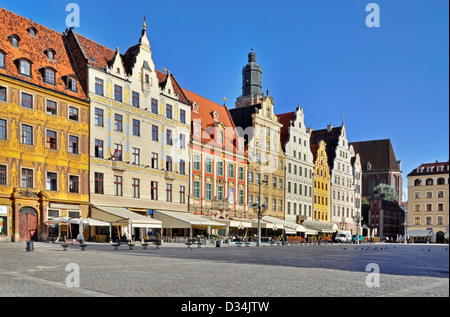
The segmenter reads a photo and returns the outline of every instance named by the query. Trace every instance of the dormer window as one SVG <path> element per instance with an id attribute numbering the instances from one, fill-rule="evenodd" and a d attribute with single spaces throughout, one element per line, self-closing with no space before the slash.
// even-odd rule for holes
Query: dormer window
<path id="1" fill-rule="evenodd" d="M 199 105 L 195 102 L 193 104 L 193 110 L 194 112 L 198 112 Z"/>
<path id="2" fill-rule="evenodd" d="M 35 37 L 36 37 L 37 31 L 38 30 L 34 27 L 32 26 L 27 29 L 28 31 L 30 36 Z"/>
<path id="3" fill-rule="evenodd" d="M 51 49 L 46 49 L 44 53 L 46 54 L 49 60 L 54 61 L 55 53 L 55 51 L 54 50 L 50 48 Z"/>
<path id="4" fill-rule="evenodd" d="M 2 51 L 0 49 L 0 68 L 5 68 L 5 58 L 6 54 Z"/>
<path id="5" fill-rule="evenodd" d="M 76 79 L 72 77 L 68 77 L 67 80 L 67 89 L 68 89 L 75 92 L 77 91 L 77 81 Z"/>
<path id="6" fill-rule="evenodd" d="M 11 45 L 18 48 L 19 46 L 20 37 L 18 35 L 14 34 L 8 37 L 11 43 Z"/>
<path id="7" fill-rule="evenodd" d="M 219 115 L 218 111 L 213 111 L 212 114 L 214 120 L 218 120 Z"/>
<path id="8" fill-rule="evenodd" d="M 43 69 L 43 73 L 44 81 L 47 83 L 51 84 L 55 84 L 56 72 L 53 68 L 47 67 Z"/>
<path id="9" fill-rule="evenodd" d="M 19 69 L 20 74 L 31 77 L 31 61 L 26 59 L 22 59 L 24 58 L 18 60 L 19 65 Z"/>

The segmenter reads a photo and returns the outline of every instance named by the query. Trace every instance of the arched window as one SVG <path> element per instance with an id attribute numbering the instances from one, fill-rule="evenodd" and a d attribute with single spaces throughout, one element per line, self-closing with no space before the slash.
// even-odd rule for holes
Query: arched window
<path id="1" fill-rule="evenodd" d="M 441 177 L 442 178 L 438 178 L 437 183 L 439 185 L 444 185 L 445 183 L 445 179 Z"/>
<path id="2" fill-rule="evenodd" d="M 426 180 L 426 185 L 433 185 L 434 181 L 433 183 L 433 179 L 429 178 Z"/>
<path id="3" fill-rule="evenodd" d="M 414 186 L 421 186 L 421 181 L 422 183 L 421 179 L 416 179 L 414 182 Z"/>

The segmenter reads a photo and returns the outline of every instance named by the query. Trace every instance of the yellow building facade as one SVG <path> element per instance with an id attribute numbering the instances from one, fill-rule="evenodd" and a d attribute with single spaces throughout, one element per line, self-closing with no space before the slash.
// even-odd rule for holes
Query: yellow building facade
<path id="1" fill-rule="evenodd" d="M 314 157 L 314 164 L 315 162 L 313 181 L 314 181 L 314 185 L 313 220 L 325 222 L 330 222 L 330 187 L 331 183 L 330 170 L 328 165 L 328 161 L 326 151 L 326 143 L 322 140 L 316 145 L 312 145 L 312 150 Z"/>
<path id="2" fill-rule="evenodd" d="M 75 239 L 78 232 L 78 225 L 70 227 L 66 225 L 49 225 L 48 220 L 55 217 L 87 218 L 89 210 L 89 190 L 88 186 L 89 158 L 88 152 L 89 138 L 89 103 L 66 53 L 62 35 L 3 9 L 0 9 L 0 55 L 0 122 L 0 219 L 2 223 L 0 239 L 11 241 L 46 240 L 48 237 L 66 235 Z M 9 33 L 10 37 L 2 36 Z"/>

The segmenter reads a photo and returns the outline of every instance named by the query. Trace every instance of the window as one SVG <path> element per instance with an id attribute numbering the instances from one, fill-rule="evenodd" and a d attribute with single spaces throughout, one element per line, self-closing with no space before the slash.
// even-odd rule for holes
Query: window
<path id="1" fill-rule="evenodd" d="M 184 175 L 185 173 L 185 162 L 184 160 L 180 160 L 180 164 L 179 173 Z"/>
<path id="2" fill-rule="evenodd" d="M 426 211 L 432 211 L 432 204 L 426 204 Z"/>
<path id="3" fill-rule="evenodd" d="M 118 161 L 122 161 L 122 145 L 120 144 L 114 144 L 114 148 L 113 159 Z"/>
<path id="4" fill-rule="evenodd" d="M 172 202 L 172 184 L 166 184 L 166 201 L 168 202 Z"/>
<path id="5" fill-rule="evenodd" d="M 69 192 L 72 193 L 79 193 L 79 178 L 78 176 L 70 175 L 69 178 Z"/>
<path id="6" fill-rule="evenodd" d="M 195 124 L 194 127 L 194 135 L 196 136 L 200 136 L 200 129 L 201 129 L 199 124 Z"/>
<path id="7" fill-rule="evenodd" d="M 170 119 L 172 119 L 172 105 L 166 104 L 166 117 Z"/>
<path id="8" fill-rule="evenodd" d="M 229 168 L 228 170 L 229 174 L 228 177 L 230 178 L 234 178 L 234 166 L 233 164 L 229 164 Z"/>
<path id="9" fill-rule="evenodd" d="M 152 125 L 152 140 L 154 141 L 158 141 L 158 126 Z"/>
<path id="10" fill-rule="evenodd" d="M 132 94 L 132 106 L 138 108 L 139 108 L 139 93 L 133 91 Z"/>
<path id="11" fill-rule="evenodd" d="M 426 185 L 433 185 L 433 179 L 429 178 L 426 180 Z"/>
<path id="12" fill-rule="evenodd" d="M 208 173 L 212 173 L 212 159 L 210 158 L 206 158 L 205 161 L 206 161 L 205 164 L 205 172 Z"/>
<path id="13" fill-rule="evenodd" d="M 443 178 L 438 178 L 437 183 L 439 185 L 444 185 L 445 183 L 445 179 Z"/>
<path id="14" fill-rule="evenodd" d="M 1 87 L 0 85 L 0 101 L 5 102 L 7 101 L 7 91 L 6 87 Z"/>
<path id="15" fill-rule="evenodd" d="M 180 134 L 180 147 L 181 149 L 185 149 L 186 147 L 186 138 L 184 134 Z"/>
<path id="16" fill-rule="evenodd" d="M 151 103 L 151 112 L 155 114 L 158 114 L 158 100 L 152 98 Z"/>
<path id="17" fill-rule="evenodd" d="M 74 121 L 78 121 L 79 119 L 79 112 L 78 108 L 72 107 L 69 106 L 69 119 Z"/>
<path id="18" fill-rule="evenodd" d="M 168 171 L 172 171 L 173 161 L 172 162 L 172 157 L 168 156 L 166 156 L 166 170 Z"/>
<path id="19" fill-rule="evenodd" d="M 104 92 L 104 87 L 103 80 L 98 78 L 95 78 L 95 92 L 98 96 L 99 95 L 103 96 Z"/>
<path id="20" fill-rule="evenodd" d="M 223 176 L 223 163 L 224 162 L 220 161 L 216 164 L 218 164 L 218 175 Z"/>
<path id="21" fill-rule="evenodd" d="M 140 180 L 135 178 L 133 178 L 132 181 L 133 197 L 134 198 L 140 198 Z"/>
<path id="22" fill-rule="evenodd" d="M 0 139 L 6 140 L 7 138 L 7 132 L 6 134 L 7 128 L 7 124 L 6 120 L 2 119 L 0 119 Z"/>
<path id="23" fill-rule="evenodd" d="M 172 130 L 167 129 L 166 132 L 166 143 L 167 145 L 171 145 L 173 144 L 172 135 Z"/>
<path id="24" fill-rule="evenodd" d="M 22 168 L 22 182 L 21 186 L 24 188 L 33 188 L 33 171 L 32 169 Z"/>
<path id="25" fill-rule="evenodd" d="M 248 181 L 249 183 L 253 183 L 253 172 L 248 172 Z"/>
<path id="26" fill-rule="evenodd" d="M 433 193 L 431 192 L 427 192 L 427 198 L 432 198 L 433 197 Z"/>
<path id="27" fill-rule="evenodd" d="M 221 200 L 219 201 L 223 200 L 223 186 L 219 185 L 218 188 L 218 200 Z"/>
<path id="28" fill-rule="evenodd" d="M 438 198 L 443 198 L 444 196 L 444 191 L 438 191 L 437 195 L 438 193 Z"/>
<path id="29" fill-rule="evenodd" d="M 95 139 L 95 157 L 99 158 L 103 158 L 103 141 L 101 140 Z"/>
<path id="30" fill-rule="evenodd" d="M 104 125 L 104 117 L 103 110 L 98 108 L 95 108 L 95 125 L 98 126 L 103 127 Z"/>
<path id="31" fill-rule="evenodd" d="M 21 60 L 20 63 L 20 72 L 22 75 L 31 76 L 31 65 L 28 61 L 24 60 Z"/>
<path id="32" fill-rule="evenodd" d="M 77 90 L 77 80 L 73 78 L 68 78 L 68 86 L 67 88 L 72 91 L 76 92 Z"/>
<path id="33" fill-rule="evenodd" d="M 224 142 L 224 135 L 223 131 L 219 131 L 218 134 L 218 142 L 219 144 L 223 144 Z"/>
<path id="34" fill-rule="evenodd" d="M 151 200 L 158 200 L 158 182 L 154 181 L 151 181 Z"/>
<path id="35" fill-rule="evenodd" d="M 76 154 L 80 153 L 79 152 L 79 140 L 77 136 L 75 136 L 69 135 L 69 153 Z"/>
<path id="36" fill-rule="evenodd" d="M 200 182 L 196 181 L 194 181 L 194 198 L 200 198 Z"/>
<path id="37" fill-rule="evenodd" d="M 243 167 L 239 167 L 239 180 L 243 181 L 244 179 L 244 169 Z"/>
<path id="38" fill-rule="evenodd" d="M 6 165 L 0 165 L 0 185 L 7 185 L 7 180 Z"/>
<path id="39" fill-rule="evenodd" d="M 46 69 L 45 72 L 45 81 L 46 83 L 55 84 L 55 73 L 54 71 L 50 69 Z"/>
<path id="40" fill-rule="evenodd" d="M 94 190 L 96 194 L 103 194 L 104 192 L 104 174 L 102 173 L 95 172 L 94 175 L 95 185 Z"/>
<path id="41" fill-rule="evenodd" d="M 420 225 L 420 217 L 415 217 L 415 225 Z"/>
<path id="42" fill-rule="evenodd" d="M 25 93 L 22 93 L 21 96 L 21 106 L 25 108 L 32 109 L 33 109 L 33 96 L 29 94 Z"/>
<path id="43" fill-rule="evenodd" d="M 194 156 L 194 163 L 193 161 L 194 170 L 200 170 L 200 156 L 196 154 Z"/>
<path id="44" fill-rule="evenodd" d="M 140 122 L 139 120 L 133 119 L 133 135 L 138 136 L 140 136 Z"/>
<path id="45" fill-rule="evenodd" d="M 240 189 L 239 192 L 239 204 L 242 205 L 244 204 L 244 190 Z"/>
<path id="46" fill-rule="evenodd" d="M 443 211 L 444 209 L 444 204 L 442 203 L 438 203 L 438 211 Z"/>
<path id="47" fill-rule="evenodd" d="M 179 186 L 179 202 L 182 204 L 186 203 L 185 202 L 185 186 Z"/>
<path id="48" fill-rule="evenodd" d="M 132 148 L 132 164 L 137 165 L 141 164 L 140 163 L 140 149 L 136 148 Z"/>
<path id="49" fill-rule="evenodd" d="M 117 196 L 122 196 L 122 176 L 114 175 L 114 195 Z"/>
<path id="50" fill-rule="evenodd" d="M 22 131 L 21 138 L 21 143 L 29 145 L 33 145 L 33 127 L 31 126 L 26 125 L 22 124 L 22 128 L 21 133 Z"/>
<path id="51" fill-rule="evenodd" d="M 46 135 L 46 147 L 49 149 L 56 150 L 57 148 L 57 131 L 47 130 Z"/>
<path id="52" fill-rule="evenodd" d="M 122 119 L 123 121 L 122 115 L 116 114 L 115 115 L 115 131 L 117 131 L 122 132 L 123 130 L 123 123 Z"/>
<path id="53" fill-rule="evenodd" d="M 48 51 L 47 53 L 48 59 L 53 61 L 54 59 L 54 53 L 52 51 Z"/>
<path id="54" fill-rule="evenodd" d="M 151 163 L 151 167 L 154 169 L 157 169 L 158 167 L 158 154 L 156 153 L 152 153 Z"/>
<path id="55" fill-rule="evenodd" d="M 46 113 L 52 115 L 56 116 L 57 114 L 57 103 L 55 101 L 47 100 L 46 103 Z"/>
<path id="56" fill-rule="evenodd" d="M 0 53 L 0 67 L 3 68 L 5 67 L 5 54 L 1 52 Z"/>
<path id="57" fill-rule="evenodd" d="M 117 85 L 114 85 L 115 90 L 114 91 L 114 97 L 116 101 L 122 102 L 122 87 Z"/>
<path id="58" fill-rule="evenodd" d="M 211 200 L 212 198 L 212 185 L 211 183 L 207 183 L 206 186 L 206 198 L 207 200 Z"/>
<path id="59" fill-rule="evenodd" d="M 182 123 L 186 123 L 186 117 L 185 110 L 181 109 L 180 110 L 180 122 Z"/>
<path id="60" fill-rule="evenodd" d="M 432 225 L 432 217 L 426 217 L 426 225 Z"/>

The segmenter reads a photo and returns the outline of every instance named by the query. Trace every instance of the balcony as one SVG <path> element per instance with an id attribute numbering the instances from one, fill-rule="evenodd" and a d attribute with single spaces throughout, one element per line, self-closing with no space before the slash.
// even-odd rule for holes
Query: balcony
<path id="1" fill-rule="evenodd" d="M 176 178 L 176 173 L 171 171 L 164 171 L 164 177 L 169 180 L 175 180 Z"/>
<path id="2" fill-rule="evenodd" d="M 111 164 L 112 164 L 111 167 L 113 170 L 120 171 L 125 171 L 127 168 L 127 164 L 121 161 L 112 161 Z"/>

